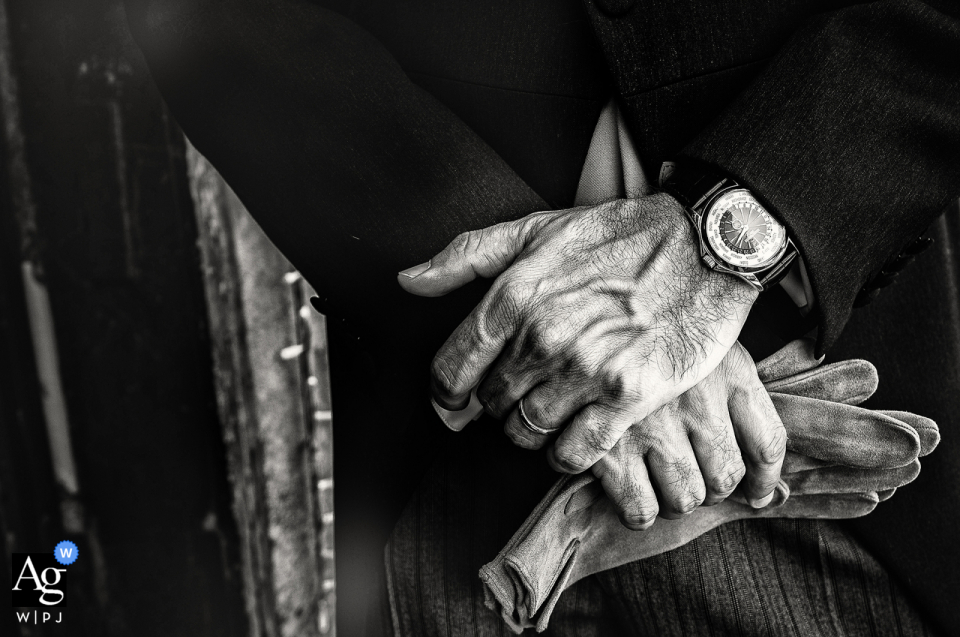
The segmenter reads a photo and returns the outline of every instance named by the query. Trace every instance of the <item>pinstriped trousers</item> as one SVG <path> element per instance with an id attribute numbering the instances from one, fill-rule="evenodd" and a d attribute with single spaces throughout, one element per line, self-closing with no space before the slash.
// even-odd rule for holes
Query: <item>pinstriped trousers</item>
<path id="1" fill-rule="evenodd" d="M 628 636 L 826 636 L 849 637 L 924 636 L 934 634 L 900 587 L 870 553 L 837 522 L 810 520 L 744 520 L 720 526 L 681 548 L 590 576 L 566 590 L 554 612 L 546 634 L 557 637 Z M 381 610 L 384 634 L 400 637 L 506 637 L 512 633 L 498 615 L 486 607 L 478 572 L 481 565 L 493 558 L 522 519 L 522 511 L 501 496 L 517 474 L 518 458 L 506 457 L 497 471 L 482 470 L 491 449 L 473 440 L 454 449 L 449 457 L 435 463 L 398 523 L 385 552 L 386 596 Z"/>

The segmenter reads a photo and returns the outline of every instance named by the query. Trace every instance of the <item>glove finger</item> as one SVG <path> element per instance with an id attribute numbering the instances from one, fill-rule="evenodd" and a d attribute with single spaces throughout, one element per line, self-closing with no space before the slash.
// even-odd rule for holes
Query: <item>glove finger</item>
<path id="1" fill-rule="evenodd" d="M 815 357 L 815 340 L 802 338 L 791 342 L 770 356 L 756 363 L 759 378 L 764 383 L 797 374 L 817 366 L 824 359 Z"/>
<path id="2" fill-rule="evenodd" d="M 905 466 L 892 469 L 866 469 L 837 466 L 794 473 L 783 477 L 793 496 L 822 494 L 858 493 L 890 490 L 908 484 L 916 478 L 920 471 L 920 463 L 916 460 Z"/>
<path id="3" fill-rule="evenodd" d="M 755 517 L 782 518 L 835 519 L 843 519 L 860 517 L 868 514 L 874 510 L 880 500 L 876 493 L 869 493 L 841 494 L 828 494 L 797 496 L 792 497 L 782 506 L 778 508 L 769 507 L 756 511 Z"/>
<path id="4" fill-rule="evenodd" d="M 931 419 L 908 412 L 889 410 L 878 410 L 879 412 L 904 423 L 916 430 L 920 439 L 920 449 L 919 456 L 925 456 L 932 452 L 938 445 L 940 440 L 940 435 L 938 425 Z"/>
<path id="5" fill-rule="evenodd" d="M 853 359 L 830 364 L 766 383 L 765 387 L 769 392 L 810 397 L 828 401 L 856 405 L 868 399 L 876 390 L 878 383 L 878 374 L 874 365 L 867 360 Z"/>
<path id="6" fill-rule="evenodd" d="M 803 471 L 831 466 L 835 466 L 834 463 L 821 460 L 788 450 L 786 453 L 782 470 L 782 476 Z"/>
<path id="7" fill-rule="evenodd" d="M 878 492 L 878 498 L 881 503 L 889 499 L 896 493 L 897 489 L 893 488 L 894 489 L 890 489 Z"/>
<path id="8" fill-rule="evenodd" d="M 770 394 L 787 432 L 788 438 L 787 447 L 791 451 L 834 464 L 870 468 L 889 468 L 903 466 L 917 458 L 921 447 L 917 430 L 894 417 L 881 412 L 799 396 Z"/>

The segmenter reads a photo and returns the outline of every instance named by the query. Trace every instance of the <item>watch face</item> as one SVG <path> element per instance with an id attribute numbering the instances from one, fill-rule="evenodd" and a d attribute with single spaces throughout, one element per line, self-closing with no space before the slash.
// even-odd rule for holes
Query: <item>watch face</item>
<path id="1" fill-rule="evenodd" d="M 771 216 L 747 190 L 735 189 L 720 196 L 711 206 L 704 221 L 704 234 L 711 251 L 722 261 L 731 266 L 749 271 L 763 269 L 777 262 L 786 248 L 786 233 L 782 225 Z"/>

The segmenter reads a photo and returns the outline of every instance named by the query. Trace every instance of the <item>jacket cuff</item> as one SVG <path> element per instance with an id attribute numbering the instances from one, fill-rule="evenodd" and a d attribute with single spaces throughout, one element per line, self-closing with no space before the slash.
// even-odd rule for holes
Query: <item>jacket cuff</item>
<path id="1" fill-rule="evenodd" d="M 711 164 L 745 185 L 786 227 L 805 260 L 816 299 L 816 318 L 820 327 L 818 349 L 822 352 L 836 341 L 862 291 L 869 292 L 879 278 L 886 282 L 917 246 L 917 237 L 960 191 L 960 78 L 953 60 L 960 54 L 960 27 L 945 24 L 942 15 L 913 3 L 881 3 L 854 7 L 818 18 L 799 30 L 753 84 L 727 110 L 682 151 L 681 156 Z"/>

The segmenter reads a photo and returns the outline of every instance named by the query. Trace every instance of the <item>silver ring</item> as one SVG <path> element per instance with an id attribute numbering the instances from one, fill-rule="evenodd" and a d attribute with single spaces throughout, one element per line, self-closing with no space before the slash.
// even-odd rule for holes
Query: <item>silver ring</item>
<path id="1" fill-rule="evenodd" d="M 542 435 L 551 435 L 555 430 L 548 430 L 540 427 L 531 422 L 525 413 L 524 406 L 524 400 L 522 397 L 519 402 L 519 414 L 521 422 L 527 429 L 534 433 Z"/>

